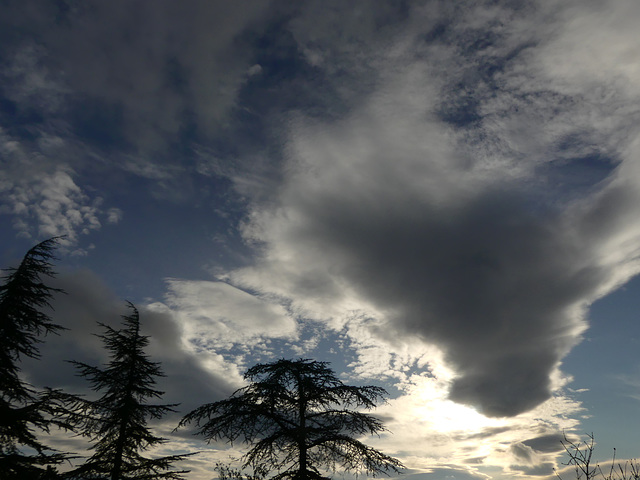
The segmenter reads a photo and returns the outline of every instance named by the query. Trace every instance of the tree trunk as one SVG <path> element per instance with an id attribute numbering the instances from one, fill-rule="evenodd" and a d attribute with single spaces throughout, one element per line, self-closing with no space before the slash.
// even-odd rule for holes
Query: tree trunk
<path id="1" fill-rule="evenodd" d="M 137 323 L 133 344 L 131 347 L 129 362 L 129 367 L 126 390 L 125 407 L 122 416 L 116 447 L 116 452 L 111 480 L 121 480 L 122 474 L 124 447 L 127 441 L 126 434 L 128 420 L 132 410 L 132 406 L 135 402 L 132 394 L 134 379 L 134 374 L 136 366 L 134 361 L 139 335 L 139 323 Z"/>
<path id="2" fill-rule="evenodd" d="M 300 375 L 297 375 L 298 388 L 299 416 L 298 446 L 299 450 L 299 467 L 297 476 L 297 480 L 305 480 L 307 476 L 307 460 L 306 429 L 306 395 L 304 389 L 303 380 Z"/>

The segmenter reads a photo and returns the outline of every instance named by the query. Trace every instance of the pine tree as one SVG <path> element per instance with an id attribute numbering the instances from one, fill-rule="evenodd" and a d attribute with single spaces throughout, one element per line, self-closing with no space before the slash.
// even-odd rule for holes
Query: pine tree
<path id="1" fill-rule="evenodd" d="M 50 390 L 38 391 L 20 376 L 20 362 L 25 357 L 38 359 L 40 355 L 38 344 L 43 342 L 41 337 L 51 333 L 58 333 L 63 327 L 54 323 L 42 309 L 51 308 L 50 301 L 53 294 L 61 291 L 43 284 L 42 277 L 54 277 L 51 261 L 58 238 L 51 238 L 36 245 L 29 250 L 18 267 L 9 269 L 0 290 L 0 471 L 3 479 L 18 479 L 37 478 L 44 474 L 46 465 L 59 464 L 66 458 L 65 454 L 58 452 L 39 441 L 33 429 L 48 431 L 52 425 L 65 426 L 53 418 L 59 407 L 55 397 L 57 392 Z"/>
<path id="2" fill-rule="evenodd" d="M 272 363 L 259 364 L 249 369 L 244 376 L 251 384 L 238 390 L 228 399 L 201 406 L 184 417 L 179 426 L 194 422 L 197 427 L 196 434 L 203 435 L 207 441 L 226 439 L 232 443 L 238 439 L 253 446 L 244 457 L 243 469 L 251 469 L 248 475 L 218 465 L 218 470 L 224 478 L 235 479 L 247 478 L 256 480 L 270 476 L 271 480 L 289 478 L 297 480 L 325 479 L 321 471 L 333 471 L 338 467 L 357 474 L 363 472 L 374 476 L 398 471 L 403 466 L 398 460 L 365 445 L 356 438 L 364 434 L 378 434 L 386 429 L 374 416 L 350 408 L 371 409 L 386 393 L 384 389 L 374 386 L 349 386 L 340 381 L 326 363 L 304 359 L 296 360 L 281 359 Z"/>
<path id="3" fill-rule="evenodd" d="M 94 391 L 102 393 L 100 398 L 93 401 L 77 398 L 75 424 L 80 434 L 90 438 L 94 452 L 83 464 L 67 475 L 73 478 L 108 478 L 112 480 L 147 479 L 180 479 L 186 470 L 174 471 L 171 464 L 191 454 L 167 456 L 153 459 L 144 457 L 141 452 L 167 441 L 153 434 L 147 424 L 148 419 L 160 419 L 176 405 L 151 405 L 146 402 L 151 398 L 160 398 L 164 393 L 154 388 L 157 377 L 163 376 L 159 363 L 150 361 L 144 350 L 149 342 L 148 337 L 140 334 L 139 311 L 130 303 L 131 314 L 123 317 L 123 326 L 119 331 L 101 323 L 106 332 L 99 336 L 110 354 L 110 360 L 104 369 L 75 361 L 71 362 L 79 369 L 79 375 L 88 379 Z"/>

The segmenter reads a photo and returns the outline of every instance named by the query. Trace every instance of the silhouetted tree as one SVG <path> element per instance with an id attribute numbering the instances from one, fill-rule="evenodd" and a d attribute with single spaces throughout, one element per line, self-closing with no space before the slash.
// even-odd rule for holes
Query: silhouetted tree
<path id="1" fill-rule="evenodd" d="M 634 459 L 623 461 L 616 461 L 616 449 L 614 448 L 611 464 L 608 470 L 603 470 L 599 464 L 595 462 L 593 456 L 595 449 L 595 440 L 593 434 L 588 434 L 586 440 L 582 441 L 569 439 L 565 434 L 564 439 L 561 443 L 568 457 L 564 465 L 573 467 L 576 480 L 640 480 L 640 462 Z M 557 476 L 560 480 L 564 480 L 560 473 L 556 471 Z"/>
<path id="2" fill-rule="evenodd" d="M 63 422 L 53 419 L 59 406 L 56 400 L 56 392 L 51 390 L 38 391 L 19 376 L 22 357 L 39 358 L 40 354 L 38 344 L 42 342 L 41 337 L 49 333 L 56 333 L 62 329 L 42 310 L 51 307 L 49 302 L 53 294 L 60 291 L 43 283 L 42 276 L 54 277 L 51 261 L 58 238 L 51 238 L 36 245 L 28 251 L 17 268 L 7 269 L 3 284 L 0 288 L 0 471 L 3 479 L 18 479 L 37 478 L 45 473 L 45 466 L 62 462 L 67 456 L 45 445 L 38 439 L 33 429 L 48 431 L 52 425 L 65 426 Z"/>
<path id="3" fill-rule="evenodd" d="M 271 363 L 259 364 L 249 369 L 244 376 L 251 384 L 236 391 L 230 398 L 201 406 L 184 417 L 179 426 L 195 422 L 198 433 L 208 441 L 226 439 L 232 443 L 238 439 L 252 445 L 244 457 L 243 469 L 252 469 L 248 478 L 264 478 L 273 472 L 272 480 L 288 478 L 299 480 L 324 479 L 321 470 L 334 472 L 337 466 L 354 473 L 365 472 L 374 476 L 399 471 L 403 466 L 398 460 L 365 445 L 354 437 L 366 434 L 378 434 L 385 430 L 381 421 L 371 415 L 350 408 L 372 409 L 386 394 L 386 390 L 375 386 L 347 386 L 338 379 L 327 363 L 305 359 L 295 360 L 282 359 Z M 217 467 L 225 477 L 241 477 L 231 470 Z"/>
<path id="4" fill-rule="evenodd" d="M 151 405 L 146 402 L 151 398 L 160 398 L 164 392 L 155 389 L 156 377 L 163 376 L 159 363 L 150 361 L 144 350 L 149 341 L 147 336 L 140 335 L 139 312 L 130 302 L 131 314 L 123 317 L 123 328 L 119 330 L 100 324 L 105 330 L 104 335 L 99 335 L 110 354 L 110 361 L 103 369 L 75 361 L 71 362 L 79 369 L 79 375 L 88 379 L 93 389 L 103 395 L 94 401 L 77 398 L 74 423 L 80 434 L 90 438 L 94 452 L 84 463 L 69 474 L 72 478 L 108 478 L 112 480 L 145 479 L 180 479 L 187 470 L 172 470 L 172 464 L 189 455 L 174 455 L 151 459 L 142 456 L 141 452 L 151 447 L 165 443 L 166 439 L 154 435 L 147 425 L 148 418 L 160 419 L 176 405 Z"/>
<path id="5" fill-rule="evenodd" d="M 39 480 L 61 480 L 62 478 L 61 474 L 57 471 L 58 470 L 50 465 L 48 465 L 44 473 L 40 476 Z"/>

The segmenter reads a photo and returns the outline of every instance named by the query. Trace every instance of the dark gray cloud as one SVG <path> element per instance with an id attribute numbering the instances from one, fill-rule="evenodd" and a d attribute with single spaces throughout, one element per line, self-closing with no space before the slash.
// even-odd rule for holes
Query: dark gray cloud
<path id="1" fill-rule="evenodd" d="M 511 466 L 510 469 L 516 471 L 520 474 L 528 476 L 536 476 L 549 477 L 553 475 L 555 471 L 555 464 L 551 462 L 547 462 L 538 465 L 532 466 L 521 466 L 519 465 Z"/>
<path id="2" fill-rule="evenodd" d="M 260 24 L 269 2 L 255 2 L 239 8 L 224 2 L 190 2 L 188 7 L 169 2 L 60 2 L 33 1 L 4 3 L 0 29 L 0 150 L 3 159 L 0 174 L 0 214 L 10 214 L 14 228 L 22 236 L 37 238 L 66 234 L 66 243 L 76 247 L 81 234 L 97 230 L 116 210 L 102 204 L 104 197 L 126 187 L 123 176 L 146 178 L 162 198 L 183 199 L 195 190 L 185 173 L 191 169 L 177 160 L 176 150 L 167 155 L 167 149 L 189 150 L 181 142 L 199 136 L 208 137 L 228 123 L 228 112 L 234 108 L 237 93 L 247 78 L 246 70 L 253 64 L 250 42 L 243 34 Z M 51 183 L 60 187 L 49 196 Z M 87 254 L 88 247 L 76 250 L 78 254 Z"/>
<path id="3" fill-rule="evenodd" d="M 565 310 L 579 304 L 583 298 L 593 298 L 606 273 L 595 266 L 586 265 L 589 247 L 574 240 L 554 210 L 532 212 L 532 206 L 516 192 L 494 192 L 478 198 L 459 209 L 441 211 L 427 209 L 402 211 L 388 204 L 389 214 L 366 212 L 358 202 L 335 202 L 327 198 L 305 212 L 313 227 L 304 234 L 315 243 L 337 247 L 339 257 L 350 259 L 342 274 L 357 288 L 380 307 L 396 312 L 393 324 L 397 328 L 446 346 L 448 357 L 463 374 L 453 383 L 451 399 L 478 406 L 488 415 L 509 416 L 532 408 L 551 396 L 549 374 L 572 345 L 580 328 L 580 319 L 567 317 Z"/>
<path id="4" fill-rule="evenodd" d="M 364 170 L 338 165 L 339 159 L 321 156 L 330 151 L 315 144 L 300 153 L 308 156 L 313 175 L 301 168 L 286 187 L 284 208 L 291 212 L 284 235 L 273 238 L 283 243 L 274 251 L 295 251 L 299 261 L 318 266 L 316 270 L 301 269 L 311 282 L 296 293 L 313 297 L 319 293 L 340 298 L 338 285 L 343 282 L 386 314 L 390 324 L 380 330 L 380 338 L 389 338 L 389 326 L 402 335 L 417 335 L 444 348 L 448 359 L 460 374 L 452 384 L 450 395 L 453 400 L 475 406 L 489 416 L 511 416 L 532 409 L 552 396 L 552 374 L 586 327 L 582 317 L 584 307 L 610 285 L 616 274 L 603 249 L 625 227 L 619 222 L 632 210 L 636 193 L 631 185 L 611 185 L 596 196 L 577 203 L 561 203 L 538 196 L 524 183 L 497 180 L 465 187 L 463 172 L 447 164 L 444 174 L 428 163 L 456 162 L 453 157 L 398 160 L 377 150 L 357 154 Z M 420 190 L 413 169 L 424 160 L 425 188 Z M 452 182 L 450 188 L 432 183 L 430 171 Z M 325 176 L 326 183 L 311 186 L 316 171 Z M 327 266 L 321 266 L 318 252 L 322 252 Z M 457 185 L 454 175 L 462 176 Z"/>
<path id="5" fill-rule="evenodd" d="M 550 453 L 562 451 L 564 450 L 562 443 L 565 439 L 564 435 L 560 433 L 554 433 L 528 439 L 522 442 L 523 445 L 530 447 L 539 452 L 546 453 Z"/>
<path id="6" fill-rule="evenodd" d="M 488 416 L 512 416 L 530 410 L 550 398 L 560 384 L 560 361 L 580 339 L 587 325 L 583 316 L 589 304 L 638 272 L 633 260 L 639 239 L 632 217 L 637 210 L 635 130 L 627 123 L 629 116 L 615 107 L 629 92 L 619 90 L 603 108 L 582 104 L 579 99 L 593 94 L 591 84 L 576 84 L 570 93 L 559 85 L 547 89 L 550 70 L 535 71 L 551 42 L 518 15 L 545 15 L 537 10 L 524 12 L 481 4 L 458 18 L 447 17 L 452 35 L 424 40 L 424 29 L 417 28 L 379 55 L 398 68 L 377 80 L 375 91 L 346 117 L 335 123 L 301 119 L 292 125 L 282 185 L 270 203 L 256 200 L 244 235 L 265 244 L 265 254 L 255 268 L 234 272 L 231 279 L 293 299 L 305 314 L 319 318 L 333 318 L 343 306 L 363 302 L 387 323 L 370 329 L 386 342 L 395 333 L 400 338 L 418 338 L 441 347 L 457 374 L 450 387 L 450 399 L 476 407 Z M 443 117 L 440 93 L 450 92 L 453 80 L 472 71 L 477 74 L 467 86 L 478 108 L 465 110 L 479 118 L 461 123 Z M 464 41 L 487 29 L 485 46 L 465 47 Z M 492 73 L 480 72 L 488 55 L 493 59 Z M 527 48 L 520 48 L 519 31 L 532 41 Z M 613 146 L 623 131 L 624 140 Z M 598 132 L 589 140 L 587 132 Z"/>
<path id="7" fill-rule="evenodd" d="M 7 75 L 15 81 L 6 86 L 10 101 L 22 110 L 41 107 L 44 92 L 50 100 L 57 91 L 66 94 L 65 103 L 46 101 L 51 106 L 46 113 L 56 113 L 73 128 L 76 134 L 105 148 L 114 148 L 128 143 L 146 151 L 159 150 L 170 139 L 177 139 L 190 124 L 208 135 L 221 126 L 252 64 L 250 45 L 242 35 L 262 21 L 270 2 L 233 3 L 200 1 L 187 4 L 163 1 L 124 2 L 46 2 L 34 0 L 27 2 L 7 2 L 2 24 L 5 40 L 1 55 L 9 66 Z"/>
<path id="8" fill-rule="evenodd" d="M 24 362 L 24 370 L 31 382 L 36 385 L 63 389 L 76 393 L 91 394 L 87 382 L 82 378 L 75 375 L 75 368 L 67 361 L 74 360 L 97 366 L 103 365 L 110 360 L 101 341 L 96 335 L 104 333 L 98 322 L 103 323 L 117 329 L 121 324 L 121 316 L 130 313 L 124 301 L 115 297 L 111 290 L 91 271 L 62 272 L 50 285 L 64 289 L 67 295 L 56 295 L 52 302 L 54 309 L 51 316 L 58 323 L 68 329 L 57 336 L 49 336 L 41 346 L 41 360 Z M 180 410 L 184 413 L 204 403 L 224 398 L 237 388 L 231 377 L 223 372 L 211 372 L 202 364 L 203 356 L 197 357 L 183 347 L 181 329 L 170 314 L 147 309 L 140 305 L 141 334 L 150 336 L 150 344 L 147 352 L 152 360 L 159 362 L 166 376 L 158 379 L 158 388 L 166 392 L 161 401 L 167 403 L 181 403 Z"/>
<path id="9" fill-rule="evenodd" d="M 69 330 L 62 331 L 59 335 L 47 337 L 41 347 L 42 359 L 32 362 L 25 362 L 25 369 L 33 383 L 40 386 L 58 387 L 74 389 L 85 386 L 84 381 L 76 377 L 74 367 L 67 362 L 73 360 L 96 364 L 107 359 L 107 353 L 103 351 L 100 340 L 93 334 L 101 333 L 97 322 L 114 325 L 124 311 L 122 302 L 91 272 L 85 270 L 72 273 L 62 273 L 53 280 L 47 282 L 53 287 L 65 289 L 66 294 L 56 294 L 51 303 L 53 310 L 49 312 L 54 321 Z"/>

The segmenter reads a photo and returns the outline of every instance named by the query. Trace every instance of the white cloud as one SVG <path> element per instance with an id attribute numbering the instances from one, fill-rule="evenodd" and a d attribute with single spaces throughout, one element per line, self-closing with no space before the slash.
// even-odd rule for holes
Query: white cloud
<path id="1" fill-rule="evenodd" d="M 45 129 L 38 130 L 35 140 L 21 139 L 11 134 L 9 130 L 0 127 L 0 153 L 3 158 L 0 173 L 0 214 L 11 217 L 13 227 L 21 237 L 41 239 L 54 236 L 65 236 L 59 242 L 62 250 L 78 255 L 85 255 L 89 247 L 78 247 L 81 237 L 101 229 L 103 221 L 116 224 L 122 216 L 122 211 L 114 207 L 105 208 L 103 198 L 77 182 L 80 177 L 71 166 L 81 156 L 91 154 L 71 139 L 65 139 Z"/>
<path id="2" fill-rule="evenodd" d="M 118 208 L 113 207 L 108 209 L 106 213 L 107 217 L 107 222 L 111 224 L 115 224 L 119 222 L 122 218 L 123 214 L 122 210 Z"/>
<path id="3" fill-rule="evenodd" d="M 637 22 L 640 18 L 640 4 L 631 0 L 612 0 L 605 3 L 572 1 L 566 2 L 546 1 L 547 7 L 559 13 L 561 28 L 551 29 L 552 35 L 544 42 L 536 57 L 545 74 L 553 82 L 555 88 L 573 89 L 573 93 L 583 93 L 585 85 L 600 89 L 610 87 L 627 91 L 631 95 L 640 85 L 640 65 L 637 60 L 638 39 L 636 33 Z M 606 104 L 611 100 L 604 98 Z"/>
<path id="4" fill-rule="evenodd" d="M 282 306 L 266 301 L 223 282 L 209 281 L 196 281 L 169 279 L 165 303 L 181 326 L 184 344 L 197 351 L 210 350 L 216 352 L 240 346 L 246 350 L 268 348 L 263 342 L 273 339 L 291 339 L 297 337 L 297 323 Z"/>
<path id="5" fill-rule="evenodd" d="M 109 221 L 117 220 L 117 209 L 106 213 L 102 209 L 103 200 L 99 197 L 90 198 L 74 181 L 70 170 L 61 167 L 52 172 L 31 172 L 12 180 L 5 175 L 4 187 L 0 192 L 2 213 L 14 216 L 14 227 L 20 234 L 29 238 L 46 238 L 56 236 L 65 236 L 59 241 L 63 249 L 74 249 L 78 242 L 80 235 L 86 235 L 102 227 L 100 218 L 106 216 Z"/>
<path id="6" fill-rule="evenodd" d="M 452 402 L 447 397 L 448 385 L 435 377 L 424 375 L 414 375 L 402 394 L 376 409 L 375 413 L 383 418 L 391 433 L 371 442 L 378 448 L 402 457 L 407 466 L 415 471 L 427 472 L 434 468 L 446 468 L 458 462 L 463 465 L 470 459 L 478 459 L 474 464 L 468 464 L 469 470 L 477 474 L 488 473 L 498 467 L 517 476 L 519 471 L 512 470 L 512 466 L 519 465 L 534 467 L 556 463 L 556 458 L 562 450 L 561 440 L 563 431 L 570 432 L 579 422 L 569 417 L 583 411 L 580 403 L 569 397 L 560 395 L 552 398 L 530 412 L 511 418 L 487 418 L 472 408 Z M 531 454 L 526 459 L 516 454 L 525 450 Z"/>

